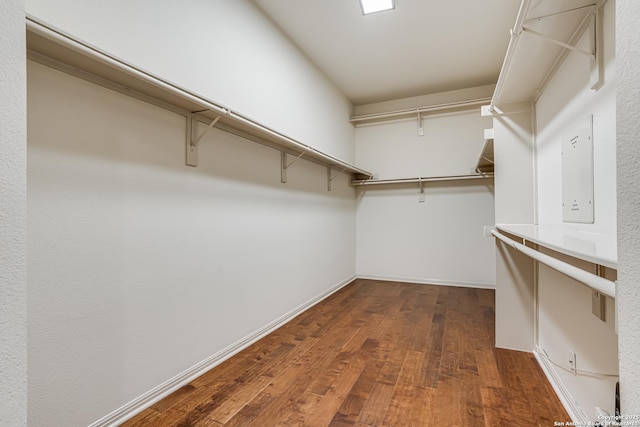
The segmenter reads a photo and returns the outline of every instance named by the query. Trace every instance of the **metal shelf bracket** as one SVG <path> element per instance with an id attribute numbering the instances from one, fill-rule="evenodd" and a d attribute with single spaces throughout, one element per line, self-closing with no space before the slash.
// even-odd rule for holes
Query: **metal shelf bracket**
<path id="1" fill-rule="evenodd" d="M 336 175 L 332 176 L 332 171 L 331 167 L 327 167 L 327 190 L 330 191 L 331 191 L 331 189 L 332 181 L 336 179 L 339 175 L 345 171 L 345 169 L 343 169 L 339 172 Z"/>
<path id="2" fill-rule="evenodd" d="M 215 124 L 221 119 L 221 115 L 219 115 L 213 119 L 204 131 L 198 136 L 198 121 L 196 117 L 198 112 L 192 112 L 187 118 L 187 125 L 186 127 L 187 131 L 186 142 L 186 165 L 195 167 L 198 163 L 198 144 Z"/>
<path id="3" fill-rule="evenodd" d="M 523 27 L 522 31 L 527 33 L 533 35 L 560 46 L 575 52 L 581 53 L 594 58 L 594 53 L 592 52 L 586 51 L 575 46 L 556 39 L 552 37 L 531 29 L 527 27 Z"/>
<path id="4" fill-rule="evenodd" d="M 291 161 L 292 162 L 287 163 L 287 154 L 284 150 L 281 153 L 281 183 L 287 183 L 287 169 L 295 163 L 296 161 L 304 156 L 305 152 L 303 152 Z"/>
<path id="5" fill-rule="evenodd" d="M 417 133 L 418 136 L 424 136 L 423 119 L 422 114 L 420 110 L 418 110 L 417 113 L 418 130 Z"/>

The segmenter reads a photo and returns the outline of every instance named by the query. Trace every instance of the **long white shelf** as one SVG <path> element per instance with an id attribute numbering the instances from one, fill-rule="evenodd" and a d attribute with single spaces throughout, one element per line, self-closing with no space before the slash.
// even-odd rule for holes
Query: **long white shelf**
<path id="1" fill-rule="evenodd" d="M 192 123 L 202 122 L 208 125 L 215 121 L 214 127 L 276 149 L 288 154 L 321 164 L 330 169 L 350 174 L 356 178 L 370 178 L 372 174 L 310 146 L 288 137 L 239 113 L 165 80 L 68 35 L 32 17 L 26 17 L 27 39 L 27 55 L 28 59 L 166 109 L 185 116 Z M 187 160 L 189 165 L 189 149 L 197 151 L 197 142 L 192 138 L 187 143 Z M 189 124 L 188 129 L 190 136 L 198 127 Z"/>
<path id="2" fill-rule="evenodd" d="M 514 224 L 497 224 L 497 229 L 516 236 L 557 252 L 599 265 L 617 270 L 617 241 L 615 236 L 582 230 L 569 227 L 548 225 Z"/>
<path id="3" fill-rule="evenodd" d="M 482 106 L 487 104 L 492 99 L 487 97 L 470 100 L 446 103 L 392 111 L 380 113 L 376 113 L 353 116 L 349 120 L 357 126 L 360 124 L 368 124 L 406 117 L 417 116 L 418 120 L 422 120 L 423 115 L 449 113 L 453 113 L 473 109 L 478 109 Z"/>

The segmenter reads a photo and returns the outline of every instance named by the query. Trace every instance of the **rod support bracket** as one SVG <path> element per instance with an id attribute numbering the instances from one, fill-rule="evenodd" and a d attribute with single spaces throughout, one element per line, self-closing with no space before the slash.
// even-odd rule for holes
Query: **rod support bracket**
<path id="1" fill-rule="evenodd" d="M 281 151 L 281 183 L 287 183 L 287 169 L 291 166 L 298 160 L 303 157 L 306 153 L 304 151 L 291 161 L 287 163 L 287 152 L 283 151 Z"/>
<path id="2" fill-rule="evenodd" d="M 332 190 L 332 181 L 336 179 L 339 175 L 343 173 L 345 170 L 344 168 L 337 173 L 333 176 L 332 175 L 332 169 L 329 165 L 327 168 L 327 190 L 330 191 Z"/>
<path id="3" fill-rule="evenodd" d="M 186 127 L 187 132 L 186 139 L 186 165 L 196 167 L 198 164 L 198 143 L 201 141 L 211 128 L 213 128 L 220 119 L 221 115 L 216 116 L 209 124 L 202 134 L 198 135 L 198 121 L 197 117 L 198 112 L 193 112 L 185 119 L 187 120 Z"/>

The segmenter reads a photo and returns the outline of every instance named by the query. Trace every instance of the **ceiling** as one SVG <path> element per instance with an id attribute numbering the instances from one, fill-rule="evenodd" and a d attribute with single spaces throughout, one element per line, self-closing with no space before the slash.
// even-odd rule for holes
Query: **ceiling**
<path id="1" fill-rule="evenodd" d="M 352 102 L 358 105 L 496 83 L 510 38 L 510 30 L 514 25 L 520 4 L 520 0 L 396 0 L 396 10 L 363 16 L 357 0 L 253 0 L 311 59 Z"/>

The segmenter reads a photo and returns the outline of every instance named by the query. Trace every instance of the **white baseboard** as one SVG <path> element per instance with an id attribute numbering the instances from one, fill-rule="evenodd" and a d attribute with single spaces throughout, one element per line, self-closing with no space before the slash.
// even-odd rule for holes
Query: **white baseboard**
<path id="1" fill-rule="evenodd" d="M 569 415 L 572 421 L 577 425 L 589 426 L 591 421 L 589 418 L 579 405 L 574 397 L 569 390 L 564 384 L 552 363 L 536 349 L 533 353 L 540 366 L 563 406 Z M 565 420 L 557 420 L 560 421 L 567 421 Z"/>
<path id="2" fill-rule="evenodd" d="M 362 279 L 386 281 L 402 282 L 418 284 L 428 284 L 444 286 L 448 286 L 485 289 L 495 289 L 495 283 L 480 282 L 453 281 L 438 279 L 430 279 L 396 276 L 362 275 L 358 274 L 357 278 Z"/>
<path id="3" fill-rule="evenodd" d="M 347 279 L 325 292 L 297 307 L 254 332 L 186 370 L 93 423 L 88 427 L 114 427 L 119 425 L 131 418 L 208 371 L 241 351 L 257 341 L 285 324 L 350 283 L 357 278 L 354 276 Z"/>

